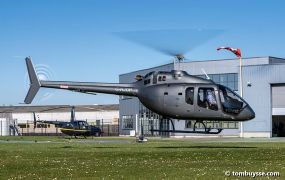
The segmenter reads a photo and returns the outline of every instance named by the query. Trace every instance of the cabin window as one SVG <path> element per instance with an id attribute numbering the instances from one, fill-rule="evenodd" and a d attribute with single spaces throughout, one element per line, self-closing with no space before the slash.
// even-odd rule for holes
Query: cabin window
<path id="1" fill-rule="evenodd" d="M 30 125 L 28 124 L 22 123 L 18 123 L 18 126 L 21 128 L 30 128 L 28 126 Z"/>
<path id="2" fill-rule="evenodd" d="M 188 87 L 186 90 L 185 95 L 185 99 L 186 103 L 191 104 L 189 105 L 193 105 L 194 99 L 194 87 Z"/>
<path id="3" fill-rule="evenodd" d="M 182 95 L 182 92 L 179 92 L 178 95 Z"/>
<path id="4" fill-rule="evenodd" d="M 198 93 L 198 103 L 197 101 L 198 106 L 202 107 L 203 108 L 214 110 L 218 110 L 217 101 L 216 102 L 215 92 L 213 88 L 199 88 Z"/>
<path id="5" fill-rule="evenodd" d="M 73 128 L 73 125 L 71 123 L 67 123 L 66 125 L 67 129 L 69 126 L 69 128 Z"/>
<path id="6" fill-rule="evenodd" d="M 86 122 L 82 121 L 83 122 L 79 122 L 79 129 L 87 129 L 87 125 Z"/>
<path id="7" fill-rule="evenodd" d="M 158 81 L 166 81 L 166 76 L 159 76 L 158 79 Z"/>
<path id="8" fill-rule="evenodd" d="M 38 124 L 37 123 L 36 128 L 50 128 L 50 125 L 41 123 L 42 124 Z"/>
<path id="9" fill-rule="evenodd" d="M 144 79 L 144 85 L 150 84 L 150 79 L 146 79 L 145 81 Z"/>
<path id="10" fill-rule="evenodd" d="M 182 76 L 182 74 L 178 73 L 180 74 L 175 74 L 172 76 L 176 79 L 183 77 Z"/>
<path id="11" fill-rule="evenodd" d="M 168 95 L 168 92 L 164 92 L 164 95 Z"/>
<path id="12" fill-rule="evenodd" d="M 133 120 L 133 116 L 131 115 L 123 115 L 122 118 L 123 129 L 133 129 L 133 125 L 134 121 Z"/>

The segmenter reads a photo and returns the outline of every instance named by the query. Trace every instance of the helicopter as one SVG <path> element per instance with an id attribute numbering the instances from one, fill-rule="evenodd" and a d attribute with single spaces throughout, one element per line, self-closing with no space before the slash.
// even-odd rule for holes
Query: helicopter
<path id="1" fill-rule="evenodd" d="M 89 125 L 86 121 L 80 120 L 75 120 L 75 108 L 73 105 L 71 108 L 71 117 L 69 122 L 63 121 L 53 121 L 41 120 L 37 120 L 35 112 L 33 112 L 34 122 L 34 127 L 37 127 L 37 123 L 49 124 L 53 124 L 57 127 L 61 129 L 59 130 L 64 134 L 70 136 L 75 136 L 73 137 L 77 138 L 77 136 L 82 136 L 85 138 L 88 136 L 101 136 L 103 132 L 102 131 L 101 129 L 95 126 L 91 125 Z"/>
<path id="2" fill-rule="evenodd" d="M 143 105 L 152 111 L 160 115 L 165 119 L 170 120 L 172 126 L 172 130 L 151 129 L 151 131 L 167 132 L 188 133 L 219 134 L 223 129 L 218 129 L 214 132 L 212 128 L 206 128 L 204 121 L 247 121 L 255 118 L 255 113 L 248 103 L 236 93 L 228 87 L 218 84 L 209 79 L 205 79 L 188 74 L 186 71 L 178 70 L 173 70 L 169 72 L 165 71 L 153 71 L 143 76 L 138 74 L 135 78 L 136 82 L 130 83 L 108 83 L 86 82 L 58 81 L 39 80 L 33 66 L 31 57 L 26 57 L 26 64 L 30 81 L 30 88 L 24 101 L 26 104 L 30 104 L 41 87 L 66 90 L 77 92 L 90 94 L 101 93 L 137 97 Z M 195 120 L 194 126 L 193 130 L 189 131 L 175 130 L 174 124 L 172 119 L 185 120 Z M 184 60 L 183 54 L 177 54 L 175 57 L 179 63 Z M 196 123 L 200 123 L 204 126 L 203 131 L 196 129 Z M 161 122 L 159 127 L 162 127 Z"/>

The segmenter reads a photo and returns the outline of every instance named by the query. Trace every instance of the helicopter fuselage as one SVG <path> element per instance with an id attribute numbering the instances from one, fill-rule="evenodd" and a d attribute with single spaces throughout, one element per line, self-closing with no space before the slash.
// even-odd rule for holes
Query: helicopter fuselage
<path id="1" fill-rule="evenodd" d="M 215 83 L 213 81 L 190 75 L 187 72 L 174 70 L 170 72 L 157 71 L 148 73 L 143 77 L 138 75 L 135 82 L 122 84 L 123 83 L 106 83 L 84 82 L 56 81 L 39 81 L 35 72 L 30 58 L 27 58 L 26 61 L 31 83 L 30 88 L 25 100 L 25 103 L 30 103 L 33 99 L 40 87 L 61 89 L 90 94 L 99 93 L 111 94 L 127 96 L 135 96 L 141 101 L 144 106 L 156 113 L 164 117 L 169 118 L 191 120 L 204 120 L 227 121 L 246 121 L 254 118 L 255 114 L 249 104 L 233 91 L 226 87 Z"/>
<path id="2" fill-rule="evenodd" d="M 97 126 L 89 125 L 86 121 L 80 120 L 73 120 L 69 122 L 61 121 L 40 121 L 38 122 L 49 124 L 53 124 L 60 129 L 60 131 L 64 134 L 71 136 L 101 136 L 102 132 L 100 128 L 96 127 Z"/>
<path id="3" fill-rule="evenodd" d="M 159 114 L 169 118 L 179 119 L 202 120 L 207 120 L 240 121 L 244 121 L 253 119 L 255 115 L 253 111 L 247 103 L 234 92 L 228 88 L 217 84 L 212 81 L 189 75 L 183 71 L 173 71 L 171 72 L 152 72 L 145 76 L 144 80 L 142 80 L 138 86 L 144 88 L 139 88 L 138 95 L 137 95 L 142 104 L 151 110 Z"/>

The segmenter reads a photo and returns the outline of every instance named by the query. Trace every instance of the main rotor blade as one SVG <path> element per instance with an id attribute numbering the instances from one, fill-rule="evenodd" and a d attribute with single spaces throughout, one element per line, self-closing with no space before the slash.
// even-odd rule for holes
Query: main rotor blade
<path id="1" fill-rule="evenodd" d="M 185 29 L 181 30 L 159 30 L 137 31 L 119 32 L 113 33 L 122 38 L 153 49 L 163 53 L 167 55 L 173 56 L 177 56 L 178 54 L 182 55 L 195 48 L 200 45 L 205 43 L 211 39 L 221 34 L 224 31 L 218 30 L 196 29 Z"/>

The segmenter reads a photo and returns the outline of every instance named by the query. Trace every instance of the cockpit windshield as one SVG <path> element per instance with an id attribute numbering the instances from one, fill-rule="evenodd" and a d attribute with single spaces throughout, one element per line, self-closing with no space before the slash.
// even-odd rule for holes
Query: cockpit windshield
<path id="1" fill-rule="evenodd" d="M 245 101 L 244 101 L 234 92 L 228 88 L 224 86 L 220 85 L 219 87 L 220 91 L 220 96 L 222 105 L 225 112 L 233 114 L 237 114 L 241 112 L 246 105 L 247 105 Z"/>
<path id="2" fill-rule="evenodd" d="M 144 77 L 144 78 L 148 78 L 150 76 L 155 72 L 154 71 L 147 73 Z"/>
<path id="3" fill-rule="evenodd" d="M 83 121 L 79 121 L 78 124 L 79 124 L 79 128 L 82 129 L 87 129 L 88 125 L 87 122 Z"/>

